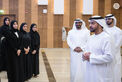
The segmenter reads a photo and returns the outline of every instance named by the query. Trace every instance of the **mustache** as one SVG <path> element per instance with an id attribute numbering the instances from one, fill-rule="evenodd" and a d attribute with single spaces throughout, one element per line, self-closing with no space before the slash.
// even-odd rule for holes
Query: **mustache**
<path id="1" fill-rule="evenodd" d="M 114 22 L 107 22 L 108 25 L 110 25 Z"/>
<path id="2" fill-rule="evenodd" d="M 93 29 L 91 26 L 88 28 Z"/>

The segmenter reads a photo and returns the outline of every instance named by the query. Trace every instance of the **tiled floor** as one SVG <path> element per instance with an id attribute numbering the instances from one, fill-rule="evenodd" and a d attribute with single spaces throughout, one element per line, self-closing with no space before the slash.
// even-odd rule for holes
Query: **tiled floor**
<path id="1" fill-rule="evenodd" d="M 53 49 L 55 48 L 51 49 L 46 49 L 48 48 L 44 49 L 45 52 L 49 63 L 50 65 L 50 67 L 53 73 L 56 80 L 56 82 L 71 82 L 69 81 L 70 79 L 70 69 L 69 71 L 70 67 L 69 69 L 70 65 L 70 53 L 69 49 L 55 49 L 57 48 Z M 48 75 L 47 71 L 46 70 L 42 54 L 41 53 L 41 48 L 40 51 L 40 74 L 38 78 L 33 78 L 26 82 L 49 82 Z M 8 82 L 7 79 L 7 77 L 6 72 L 1 72 L 0 74 L 1 82 Z"/>
<path id="2" fill-rule="evenodd" d="M 69 49 L 45 49 L 45 51 L 47 55 L 48 60 L 50 64 L 52 70 L 56 79 L 56 82 L 71 82 L 69 81 L 70 79 L 70 53 Z"/>

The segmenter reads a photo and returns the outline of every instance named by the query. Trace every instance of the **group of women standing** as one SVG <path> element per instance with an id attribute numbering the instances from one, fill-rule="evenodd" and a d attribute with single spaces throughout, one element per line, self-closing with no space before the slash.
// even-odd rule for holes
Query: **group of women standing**
<path id="1" fill-rule="evenodd" d="M 30 32 L 27 32 L 28 25 L 26 24 L 28 23 L 22 23 L 20 26 L 20 31 L 18 28 L 18 24 L 16 20 L 13 20 L 10 24 L 10 20 L 7 16 L 4 20 L 4 22 L 3 26 L 0 27 L 0 63 L 0 71 L 7 70 L 8 82 L 23 82 L 31 78 L 32 76 L 37 77 L 37 76 L 39 73 L 39 55 L 40 41 L 40 37 L 37 31 L 37 25 L 35 24 L 31 24 L 30 28 Z"/>

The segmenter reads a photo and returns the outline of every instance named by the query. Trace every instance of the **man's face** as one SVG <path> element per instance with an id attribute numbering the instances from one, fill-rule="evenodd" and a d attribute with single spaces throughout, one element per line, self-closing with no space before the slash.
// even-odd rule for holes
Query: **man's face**
<path id="1" fill-rule="evenodd" d="M 75 25 L 76 23 L 76 28 L 79 29 L 81 29 L 82 23 L 83 22 L 76 22 Z"/>
<path id="2" fill-rule="evenodd" d="M 113 19 L 111 18 L 106 18 L 106 21 L 107 25 L 111 25 L 113 23 Z"/>
<path id="3" fill-rule="evenodd" d="M 98 28 L 99 25 L 98 24 L 96 21 L 90 21 L 89 28 L 90 26 L 90 31 L 93 32 L 95 32 Z"/>
<path id="4" fill-rule="evenodd" d="M 5 25 L 9 25 L 10 22 L 9 19 L 6 19 L 5 23 L 7 24 Z"/>

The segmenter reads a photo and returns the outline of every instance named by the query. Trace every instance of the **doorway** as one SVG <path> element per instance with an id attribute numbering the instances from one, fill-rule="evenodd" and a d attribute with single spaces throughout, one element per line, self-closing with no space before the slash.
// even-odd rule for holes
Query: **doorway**
<path id="1" fill-rule="evenodd" d="M 11 20 L 13 20 L 17 19 L 16 18 L 15 14 L 3 14 L 5 15 L 0 15 L 0 26 L 3 25 L 3 21 L 5 17 L 9 17 L 11 22 Z"/>

